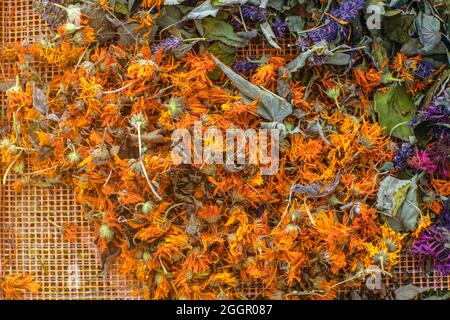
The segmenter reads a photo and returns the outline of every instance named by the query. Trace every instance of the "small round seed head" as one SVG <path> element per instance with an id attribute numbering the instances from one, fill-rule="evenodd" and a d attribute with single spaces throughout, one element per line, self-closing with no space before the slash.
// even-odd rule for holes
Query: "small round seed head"
<path id="1" fill-rule="evenodd" d="M 398 245 L 397 244 L 393 239 L 389 238 L 388 238 L 384 240 L 386 245 L 388 252 L 394 252 L 398 249 Z"/>
<path id="2" fill-rule="evenodd" d="M 142 207 L 142 211 L 144 214 L 148 214 L 154 209 L 154 205 L 153 202 L 149 201 L 148 201 L 144 203 L 143 203 Z"/>
<path id="3" fill-rule="evenodd" d="M 80 160 L 80 156 L 76 150 L 74 150 L 70 152 L 67 157 L 70 162 L 74 164 L 78 163 Z"/>
<path id="4" fill-rule="evenodd" d="M 380 250 L 378 253 L 373 256 L 373 260 L 375 263 L 379 263 L 383 262 L 383 264 L 387 264 L 385 263 L 389 260 L 389 256 L 388 252 L 384 251 L 385 250 Z"/>
<path id="5" fill-rule="evenodd" d="M 138 127 L 143 129 L 144 128 L 147 126 L 147 120 L 144 115 L 140 112 L 131 117 L 130 122 L 130 123 L 133 127 L 138 128 Z"/>
<path id="6" fill-rule="evenodd" d="M 142 257 L 145 262 L 147 262 L 153 259 L 152 254 L 148 251 L 144 251 L 143 255 Z"/>
<path id="7" fill-rule="evenodd" d="M 102 224 L 99 230 L 100 236 L 104 239 L 108 241 L 109 241 L 113 240 L 114 236 L 114 232 L 108 225 L 104 224 Z"/>

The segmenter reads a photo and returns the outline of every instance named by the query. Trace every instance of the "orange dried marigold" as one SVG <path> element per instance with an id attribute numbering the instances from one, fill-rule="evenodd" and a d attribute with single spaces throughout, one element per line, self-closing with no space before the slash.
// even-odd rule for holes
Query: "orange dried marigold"
<path id="1" fill-rule="evenodd" d="M 210 206 L 205 206 L 199 210 L 198 215 L 201 218 L 207 222 L 211 224 L 217 223 L 220 220 L 221 216 L 221 211 L 219 207 L 214 205 L 208 205 Z"/>

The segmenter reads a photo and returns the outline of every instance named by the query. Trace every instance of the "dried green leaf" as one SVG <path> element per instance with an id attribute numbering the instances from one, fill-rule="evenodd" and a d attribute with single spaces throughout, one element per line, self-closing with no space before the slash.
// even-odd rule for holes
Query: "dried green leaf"
<path id="1" fill-rule="evenodd" d="M 293 106 L 284 99 L 267 90 L 264 90 L 253 84 L 248 81 L 230 69 L 217 58 L 213 55 L 211 55 L 217 65 L 228 77 L 236 88 L 240 91 L 242 95 L 251 99 L 261 101 L 257 112 L 259 115 L 268 120 L 281 122 L 292 113 Z"/>
<path id="2" fill-rule="evenodd" d="M 378 90 L 374 97 L 375 111 L 377 112 L 380 125 L 385 129 L 385 133 L 406 140 L 415 134 L 409 124 L 413 118 L 415 110 L 415 105 L 414 101 L 407 91 L 404 85 L 390 85 L 387 89 L 386 94 Z"/>
<path id="3" fill-rule="evenodd" d="M 244 47 L 247 45 L 247 41 L 239 37 L 235 34 L 231 25 L 221 20 L 213 18 L 205 18 L 202 22 L 203 27 L 204 31 L 204 36 L 207 41 L 220 41 L 230 46 L 235 47 Z"/>
<path id="4" fill-rule="evenodd" d="M 263 34 L 267 40 L 270 45 L 275 48 L 280 49 L 280 48 L 277 42 L 276 43 L 276 38 L 270 25 L 268 22 L 265 22 L 259 25 Z"/>
<path id="5" fill-rule="evenodd" d="M 416 176 L 409 180 L 401 180 L 388 175 L 380 184 L 378 193 L 376 207 L 386 213 L 385 218 L 391 227 L 398 232 L 406 232 L 415 230 L 419 214 L 417 195 L 417 178 Z"/>

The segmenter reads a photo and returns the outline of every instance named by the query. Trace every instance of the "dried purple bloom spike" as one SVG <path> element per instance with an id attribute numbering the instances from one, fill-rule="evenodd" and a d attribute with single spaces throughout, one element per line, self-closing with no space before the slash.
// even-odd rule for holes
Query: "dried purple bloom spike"
<path id="1" fill-rule="evenodd" d="M 313 43 L 317 43 L 323 40 L 330 42 L 335 40 L 340 35 L 341 37 L 345 37 L 349 34 L 344 25 L 332 19 L 327 19 L 326 25 L 310 32 L 308 34 L 310 38 Z M 343 21 L 347 22 L 347 23 L 351 21 L 359 15 L 365 4 L 366 0 L 347 0 L 340 5 L 337 9 L 332 10 L 331 14 L 336 18 Z"/>
<path id="2" fill-rule="evenodd" d="M 37 9 L 43 20 L 47 21 L 47 22 L 51 28 L 55 28 L 63 24 L 66 20 L 67 16 L 67 12 L 63 9 L 52 4 L 64 5 L 65 0 L 36 0 L 34 4 Z"/>
<path id="3" fill-rule="evenodd" d="M 412 254 L 418 257 L 419 263 L 424 264 L 427 259 L 432 259 L 435 270 L 444 274 L 445 275 L 450 274 L 450 234 L 449 229 L 435 225 L 434 225 L 428 229 L 422 232 L 417 240 L 413 244 L 410 250 Z"/>
<path id="4" fill-rule="evenodd" d="M 394 158 L 394 165 L 397 170 L 399 170 L 403 169 L 407 166 L 407 162 L 409 159 L 414 153 L 414 148 L 411 144 L 407 143 L 403 143 L 396 151 Z"/>
<path id="5" fill-rule="evenodd" d="M 332 15 L 337 18 L 346 22 L 349 22 L 356 18 L 364 7 L 366 1 L 364 0 L 348 0 L 340 4 L 339 9 L 332 10 Z"/>
<path id="6" fill-rule="evenodd" d="M 257 64 L 250 61 L 246 58 L 246 59 L 239 60 L 234 63 L 233 68 L 236 72 L 241 73 L 245 73 L 249 71 L 253 71 L 257 69 L 258 67 L 258 65 Z M 253 56 L 248 57 L 253 60 L 256 58 Z"/>
<path id="7" fill-rule="evenodd" d="M 183 41 L 181 38 L 177 37 L 172 35 L 173 36 L 167 37 L 169 38 L 164 39 L 158 44 L 153 47 L 152 51 L 155 52 L 159 51 L 162 47 L 164 51 L 168 51 L 176 48 L 182 45 Z"/>
<path id="8" fill-rule="evenodd" d="M 280 40 L 286 31 L 286 25 L 283 20 L 279 19 L 277 19 L 273 22 L 272 27 L 272 29 L 277 40 Z"/>
<path id="9" fill-rule="evenodd" d="M 309 46 L 307 39 L 304 37 L 300 36 L 297 40 L 296 43 L 297 49 L 302 52 L 306 51 Z"/>
<path id="10" fill-rule="evenodd" d="M 266 9 L 264 8 L 257 7 L 249 4 L 245 4 L 241 6 L 241 8 L 242 14 L 244 18 L 246 18 L 251 21 L 265 22 L 266 21 L 268 17 L 268 13 Z"/>

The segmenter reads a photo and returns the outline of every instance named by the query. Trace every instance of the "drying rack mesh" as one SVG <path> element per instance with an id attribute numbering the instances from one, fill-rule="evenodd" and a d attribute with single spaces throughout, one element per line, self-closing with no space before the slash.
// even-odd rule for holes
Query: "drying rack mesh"
<path id="1" fill-rule="evenodd" d="M 99 254 L 95 246 L 93 233 L 88 222 L 83 216 L 81 207 L 76 203 L 73 192 L 68 186 L 24 186 L 20 192 L 14 191 L 13 184 L 19 177 L 9 173 L 5 186 L 0 184 L 0 274 L 5 275 L 10 273 L 33 274 L 42 286 L 40 293 L 27 295 L 27 299 L 140 299 L 136 292 L 136 283 L 117 274 L 118 261 L 107 274 L 102 271 Z M 24 41 L 31 42 L 36 41 L 46 35 L 48 28 L 35 11 L 33 7 L 33 0 L 0 0 L 0 47 Z M 449 287 L 450 277 L 435 273 L 426 275 L 413 257 L 404 256 L 391 279 L 383 279 L 389 287 L 400 285 L 408 281 L 419 287 L 445 291 Z M 249 56 L 275 55 L 291 59 L 296 56 L 295 39 L 286 36 L 279 43 L 281 49 L 273 49 L 264 41 L 252 43 L 245 49 L 240 49 L 237 53 L 238 58 Z M 61 229 L 73 225 L 77 226 L 78 241 L 69 243 L 63 239 Z M 1 60 L 1 78 L 13 80 L 16 66 Z M 35 69 L 43 79 L 51 79 L 59 70 L 43 65 L 35 65 Z M 242 284 L 241 293 L 249 298 L 258 297 L 259 288 L 251 284 Z M 6 98 L 4 93 L 0 93 L 0 111 L 6 111 Z M 338 288 L 338 293 L 342 296 L 349 292 L 350 285 Z M 4 170 L 0 168 L 1 177 Z"/>

